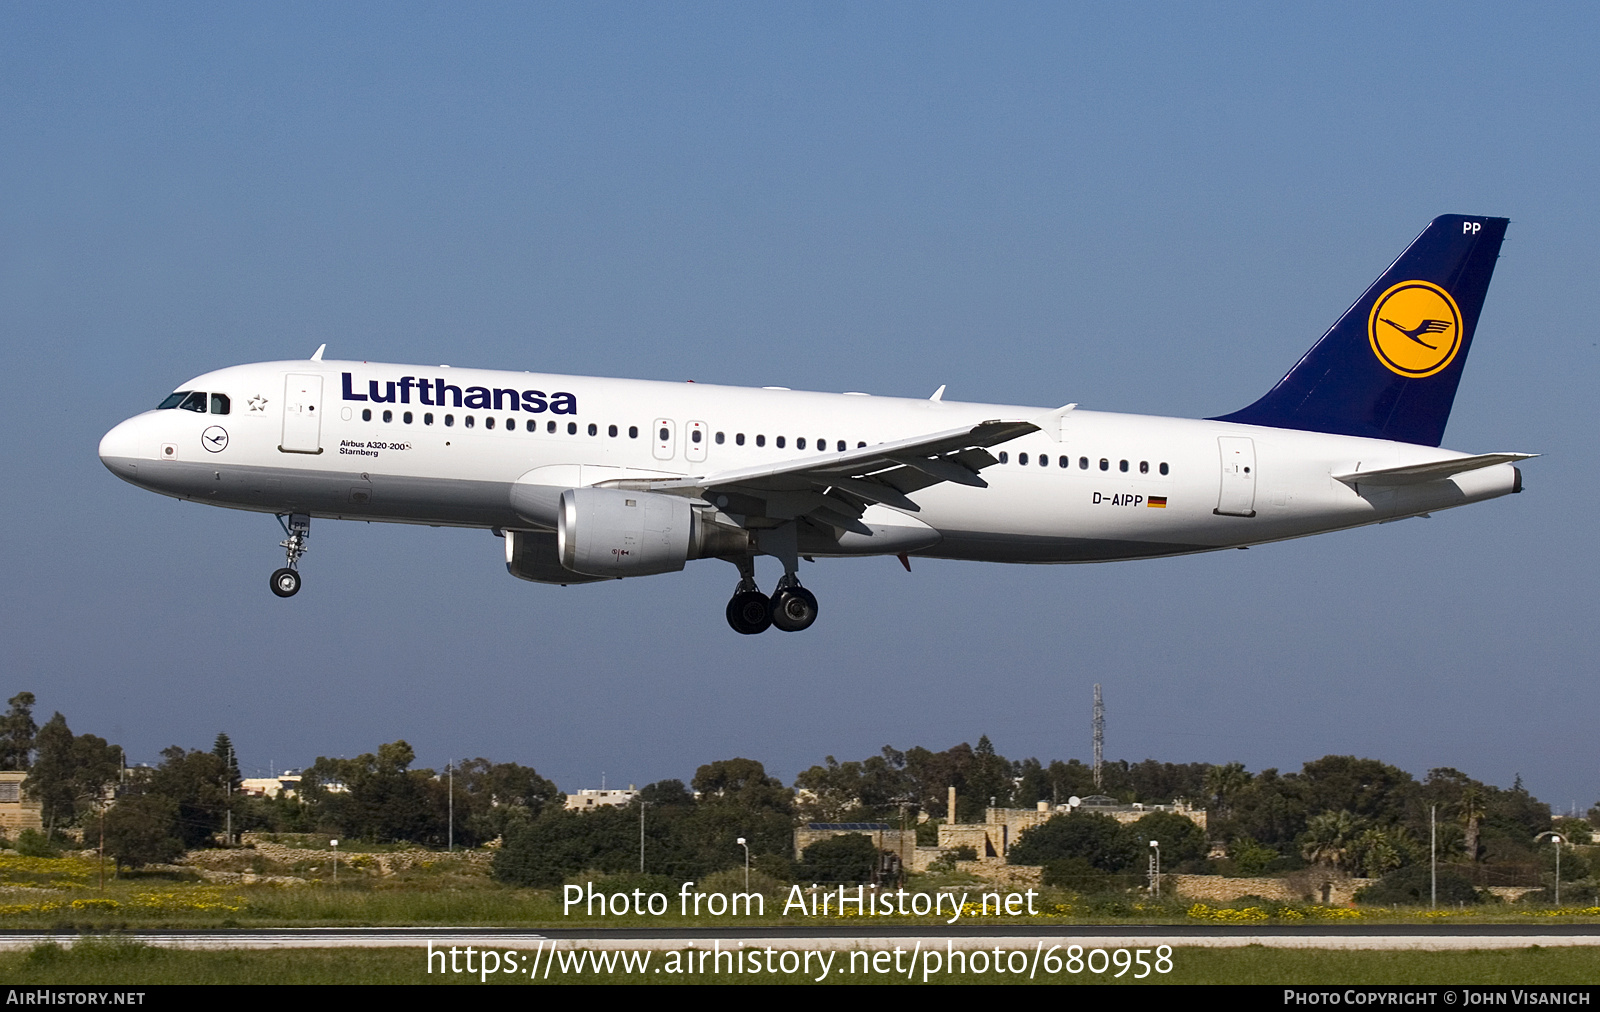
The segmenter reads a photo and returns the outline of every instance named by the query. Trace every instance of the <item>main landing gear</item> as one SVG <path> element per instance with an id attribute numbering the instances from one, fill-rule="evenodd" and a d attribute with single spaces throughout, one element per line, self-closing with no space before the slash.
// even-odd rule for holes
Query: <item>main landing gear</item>
<path id="1" fill-rule="evenodd" d="M 276 515 L 287 536 L 287 540 L 281 543 L 286 552 L 286 566 L 275 570 L 270 579 L 272 593 L 281 598 L 293 597 L 301 588 L 301 578 L 297 568 L 299 559 L 307 552 L 306 543 L 309 537 L 310 516 L 306 514 L 289 514 L 286 521 L 285 515 Z"/>
<path id="2" fill-rule="evenodd" d="M 813 625 L 818 613 L 817 599 L 802 586 L 792 572 L 781 578 L 771 598 L 761 592 L 755 582 L 753 560 L 743 560 L 739 563 L 741 579 L 725 610 L 728 623 L 736 632 L 747 635 L 759 634 L 772 627 L 789 632 L 803 631 Z"/>

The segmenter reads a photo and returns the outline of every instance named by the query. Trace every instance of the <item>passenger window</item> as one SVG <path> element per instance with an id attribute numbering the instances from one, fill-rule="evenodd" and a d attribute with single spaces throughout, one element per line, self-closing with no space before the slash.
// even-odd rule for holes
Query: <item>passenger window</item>
<path id="1" fill-rule="evenodd" d="M 485 422 L 485 427 L 491 430 L 495 428 L 495 419 L 491 416 L 487 416 Z"/>
<path id="2" fill-rule="evenodd" d="M 1029 460 L 1029 455 L 1025 452 L 1018 454 L 1018 461 L 1019 465 L 1027 465 Z"/>
<path id="3" fill-rule="evenodd" d="M 413 421 L 413 413 L 409 411 L 403 412 L 402 420 L 404 424 L 411 424 Z"/>
<path id="4" fill-rule="evenodd" d="M 736 445 L 743 446 L 745 443 L 745 433 L 737 433 L 735 436 L 735 441 Z"/>
<path id="5" fill-rule="evenodd" d="M 547 434 L 555 434 L 557 430 L 557 424 L 553 419 L 547 423 Z"/>
<path id="6" fill-rule="evenodd" d="M 1070 467 L 1070 458 L 1066 456 L 1060 456 L 1058 462 L 1058 466 L 1063 469 L 1066 469 Z"/>
<path id="7" fill-rule="evenodd" d="M 444 422 L 445 426 L 449 427 L 454 425 L 454 417 L 451 413 L 444 416 Z"/>
<path id="8" fill-rule="evenodd" d="M 226 415 L 230 413 L 230 399 L 226 394 L 213 393 L 211 396 L 211 414 Z"/>
<path id="9" fill-rule="evenodd" d="M 637 426 L 630 426 L 628 432 L 629 438 L 638 439 L 638 430 Z"/>
<path id="10" fill-rule="evenodd" d="M 372 413 L 370 408 L 362 409 L 362 420 L 369 423 L 372 419 Z"/>
<path id="11" fill-rule="evenodd" d="M 1164 476 L 1168 474 L 1169 468 L 1167 462 L 1162 462 L 1159 466 L 1159 473 Z"/>
<path id="12" fill-rule="evenodd" d="M 1105 458 L 1101 458 L 1099 464 L 1100 470 L 1105 471 L 1109 471 L 1109 461 Z"/>
<path id="13" fill-rule="evenodd" d="M 821 452 L 827 452 L 827 443 L 826 439 L 817 439 L 817 449 Z"/>
<path id="14" fill-rule="evenodd" d="M 1090 465 L 1089 458 L 1085 457 L 1080 457 L 1079 464 L 1080 469 L 1088 469 Z"/>
<path id="15" fill-rule="evenodd" d="M 696 444 L 702 443 L 702 431 L 698 429 L 693 429 L 691 432 L 691 441 Z"/>
<path id="16" fill-rule="evenodd" d="M 807 442 L 805 437 L 797 437 L 796 444 L 797 449 L 803 450 L 806 449 Z"/>
<path id="17" fill-rule="evenodd" d="M 720 431 L 715 434 L 715 441 L 719 446 L 725 443 L 725 433 Z"/>
<path id="18" fill-rule="evenodd" d="M 1039 454 L 1039 461 L 1041 467 L 1049 467 L 1049 458 L 1047 454 Z"/>
<path id="19" fill-rule="evenodd" d="M 587 428 L 588 435 L 592 436 L 596 436 L 598 432 L 597 424 L 590 422 Z"/>
<path id="20" fill-rule="evenodd" d="M 843 440 L 837 440 L 836 447 L 837 452 L 844 452 L 847 448 L 847 443 Z"/>
<path id="21" fill-rule="evenodd" d="M 464 417 L 464 426 L 471 429 L 474 425 L 474 416 L 468 416 Z"/>
<path id="22" fill-rule="evenodd" d="M 857 448 L 865 448 L 866 444 L 863 440 L 857 443 Z"/>
<path id="23" fill-rule="evenodd" d="M 170 409 L 176 408 L 187 397 L 189 392 L 185 391 L 178 391 L 167 396 L 158 406 L 157 410 Z"/>
<path id="24" fill-rule="evenodd" d="M 205 392 L 192 392 L 179 404 L 180 408 L 204 414 L 207 410 L 207 398 Z"/>
<path id="25" fill-rule="evenodd" d="M 618 427 L 614 424 L 608 426 L 608 436 L 614 438 L 618 436 Z"/>
<path id="26" fill-rule="evenodd" d="M 574 422 L 569 422 L 567 426 L 567 433 L 574 436 L 577 432 L 577 424 Z"/>
<path id="27" fill-rule="evenodd" d="M 1147 474 L 1149 471 L 1149 461 L 1141 461 L 1139 467 L 1140 474 Z"/>
<path id="28" fill-rule="evenodd" d="M 998 455 L 998 459 L 1001 464 L 1007 464 L 1009 459 L 1007 451 L 1001 451 Z"/>
<path id="29" fill-rule="evenodd" d="M 431 413 L 424 413 L 423 420 L 423 424 L 431 426 L 434 422 L 434 415 Z"/>
<path id="30" fill-rule="evenodd" d="M 765 447 L 765 438 L 764 434 L 758 434 L 755 438 L 757 447 Z"/>
<path id="31" fill-rule="evenodd" d="M 1120 461 L 1119 466 L 1119 470 L 1124 473 L 1129 472 L 1129 462 L 1125 459 Z"/>
<path id="32" fill-rule="evenodd" d="M 391 423 L 393 419 L 393 412 L 387 409 L 383 411 L 382 420 L 385 424 Z"/>
<path id="33" fill-rule="evenodd" d="M 785 448 L 786 442 L 786 437 L 781 435 L 776 437 L 775 438 L 775 446 L 778 448 Z"/>

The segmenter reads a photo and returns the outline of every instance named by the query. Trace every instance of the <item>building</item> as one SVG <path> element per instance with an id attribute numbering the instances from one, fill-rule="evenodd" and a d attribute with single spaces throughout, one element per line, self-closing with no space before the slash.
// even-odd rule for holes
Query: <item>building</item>
<path id="1" fill-rule="evenodd" d="M 301 781 L 301 774 L 286 773 L 281 775 L 259 778 L 245 778 L 240 781 L 240 792 L 250 796 L 272 798 L 281 796 L 292 797 L 297 794 Z M 333 785 L 332 789 L 342 788 L 342 785 Z"/>
<path id="2" fill-rule="evenodd" d="M 0 771 L 0 830 L 8 837 L 12 838 L 25 829 L 43 830 L 41 801 L 26 798 L 22 788 L 27 775 L 26 771 Z"/>
<path id="3" fill-rule="evenodd" d="M 1035 809 L 987 808 L 984 823 L 940 825 L 938 829 L 938 845 L 940 849 L 952 849 L 965 846 L 973 848 L 979 858 L 1005 858 L 1011 844 L 1026 830 L 1041 824 L 1058 815 L 1073 813 L 1106 815 L 1123 824 L 1133 823 L 1149 814 L 1162 812 L 1179 815 L 1195 823 L 1204 831 L 1207 827 L 1207 812 L 1180 801 L 1172 805 L 1123 804 L 1107 796 L 1091 796 L 1074 805 L 1053 806 L 1041 800 Z"/>
<path id="4" fill-rule="evenodd" d="M 585 811 L 603 807 L 624 807 L 631 803 L 639 794 L 632 784 L 628 790 L 594 789 L 585 789 L 566 796 L 565 809 L 572 811 Z"/>

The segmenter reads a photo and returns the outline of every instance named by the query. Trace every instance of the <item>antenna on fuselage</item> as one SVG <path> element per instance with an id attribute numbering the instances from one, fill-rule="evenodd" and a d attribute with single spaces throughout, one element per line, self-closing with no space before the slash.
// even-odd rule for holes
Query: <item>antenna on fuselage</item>
<path id="1" fill-rule="evenodd" d="M 322 361 L 322 357 L 327 346 L 326 343 L 319 345 L 318 348 L 310 358 L 310 360 L 318 362 Z"/>

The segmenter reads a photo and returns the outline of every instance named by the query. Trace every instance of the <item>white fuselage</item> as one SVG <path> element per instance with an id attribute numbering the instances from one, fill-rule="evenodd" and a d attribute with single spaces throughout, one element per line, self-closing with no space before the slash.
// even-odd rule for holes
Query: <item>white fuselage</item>
<path id="1" fill-rule="evenodd" d="M 1047 412 L 1035 407 L 353 362 L 293 361 L 237 366 L 199 376 L 179 389 L 226 397 L 227 414 L 175 408 L 147 411 L 116 426 L 102 441 L 99 454 L 113 473 L 141 487 L 179 498 L 239 509 L 330 518 L 519 530 L 548 529 L 550 525 L 513 508 L 512 490 L 519 482 L 576 487 L 627 477 L 694 476 L 819 455 L 997 419 L 1033 419 Z M 1059 440 L 1042 430 L 990 448 L 1001 461 L 981 470 L 987 489 L 943 482 L 911 494 L 919 513 L 872 506 L 876 520 L 894 516 L 909 529 L 931 528 L 910 555 L 1022 563 L 1088 562 L 1160 556 L 1248 545 L 1385 521 L 1493 498 L 1518 490 L 1517 472 L 1510 463 L 1484 467 L 1438 481 L 1368 489 L 1333 477 L 1459 457 L 1444 448 L 1220 422 L 1074 410 L 1063 415 Z M 905 544 L 858 542 L 807 555 L 899 553 Z"/>

